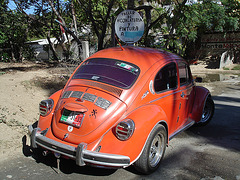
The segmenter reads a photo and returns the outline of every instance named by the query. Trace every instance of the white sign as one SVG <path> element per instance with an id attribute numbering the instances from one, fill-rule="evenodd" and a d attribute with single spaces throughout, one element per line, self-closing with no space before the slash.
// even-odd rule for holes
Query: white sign
<path id="1" fill-rule="evenodd" d="M 204 49 L 222 50 L 235 49 L 240 49 L 240 33 L 238 32 L 231 32 L 229 33 L 222 33 L 204 34 L 201 38 L 201 48 Z"/>
<path id="2" fill-rule="evenodd" d="M 144 23 L 142 18 L 139 13 L 133 10 L 125 10 L 119 14 L 115 22 L 115 30 L 117 35 L 123 42 L 128 43 L 134 43 L 138 41 L 142 36 L 144 32 Z"/>

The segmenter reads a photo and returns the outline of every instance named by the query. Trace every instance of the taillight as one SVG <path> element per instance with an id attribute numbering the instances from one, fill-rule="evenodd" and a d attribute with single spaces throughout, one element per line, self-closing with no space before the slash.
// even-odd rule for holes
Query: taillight
<path id="1" fill-rule="evenodd" d="M 49 114 L 52 110 L 54 103 L 55 102 L 51 99 L 47 99 L 49 100 L 44 100 L 40 102 L 39 107 L 40 115 L 45 116 Z"/>
<path id="2" fill-rule="evenodd" d="M 125 140 L 129 139 L 132 135 L 134 131 L 135 127 L 135 126 L 134 122 L 130 119 L 125 119 L 127 120 L 122 121 L 116 126 L 116 130 L 115 130 L 117 138 L 120 140 Z"/>

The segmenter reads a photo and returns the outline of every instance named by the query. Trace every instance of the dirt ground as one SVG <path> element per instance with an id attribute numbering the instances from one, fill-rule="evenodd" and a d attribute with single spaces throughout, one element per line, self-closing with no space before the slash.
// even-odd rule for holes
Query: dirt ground
<path id="1" fill-rule="evenodd" d="M 45 65 L 28 63 L 26 64 L 9 64 L 1 63 L 0 66 L 0 161 L 13 157 L 22 153 L 22 140 L 23 136 L 27 133 L 27 126 L 37 121 L 39 116 L 38 107 L 40 101 L 49 97 L 53 93 L 59 89 L 63 87 L 67 80 L 60 71 L 56 68 L 52 68 Z"/>
<path id="2" fill-rule="evenodd" d="M 27 126 L 37 121 L 39 116 L 38 105 L 40 101 L 49 97 L 53 93 L 63 87 L 67 80 L 67 76 L 62 69 L 48 66 L 44 64 L 27 63 L 21 64 L 12 64 L 0 63 L 0 161 L 4 161 L 10 158 L 22 155 L 22 143 L 24 135 L 27 133 Z M 220 73 L 224 75 L 222 80 L 221 77 L 214 82 L 210 82 L 211 78 L 207 81 L 199 84 L 206 87 L 211 91 L 213 95 L 218 95 L 224 92 L 227 87 L 240 82 L 240 70 L 228 70 L 206 69 L 204 65 L 198 64 L 200 65 L 192 65 L 191 68 L 194 76 L 198 76 L 206 78 L 206 74 L 210 74 L 215 75 Z"/>

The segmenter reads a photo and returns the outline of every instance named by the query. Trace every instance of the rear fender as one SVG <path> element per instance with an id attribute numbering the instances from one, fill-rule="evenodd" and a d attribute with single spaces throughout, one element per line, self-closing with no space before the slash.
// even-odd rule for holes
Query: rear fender
<path id="1" fill-rule="evenodd" d="M 100 152 L 107 153 L 123 155 L 130 157 L 130 160 L 132 164 L 140 155 L 144 147 L 150 133 L 155 126 L 155 125 L 159 123 L 163 123 L 167 131 L 167 120 L 165 112 L 158 106 L 154 105 L 146 105 L 134 110 L 134 111 L 127 115 L 126 118 L 120 120 L 118 123 L 123 120 L 126 119 L 131 119 L 134 121 L 135 125 L 135 129 L 133 135 L 128 140 L 124 141 L 119 140 L 115 135 L 115 131 L 114 130 L 117 124 L 109 131 L 104 135 L 102 140 L 99 145 L 101 148 Z"/>
<path id="2" fill-rule="evenodd" d="M 207 97 L 211 95 L 210 94 L 209 90 L 205 88 L 200 86 L 196 86 L 195 91 L 195 97 L 192 111 L 190 116 L 192 120 L 193 119 L 196 122 L 200 121 L 201 119 L 204 107 Z"/>
<path id="3" fill-rule="evenodd" d="M 39 115 L 41 116 L 39 116 L 38 127 L 39 128 L 42 130 L 46 130 L 45 129 L 50 127 L 53 115 L 53 113 L 54 111 L 60 96 L 62 92 L 62 90 L 60 90 L 58 91 L 49 97 L 50 100 L 51 98 L 54 102 L 54 105 L 51 113 L 48 114 L 50 115 L 44 116 Z"/>

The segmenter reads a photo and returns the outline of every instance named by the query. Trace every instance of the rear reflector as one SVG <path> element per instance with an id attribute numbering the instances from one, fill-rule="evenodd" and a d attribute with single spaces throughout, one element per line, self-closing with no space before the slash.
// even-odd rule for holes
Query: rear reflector
<path id="1" fill-rule="evenodd" d="M 39 107 L 40 115 L 45 116 L 49 114 L 52 110 L 54 103 L 52 99 L 47 99 L 49 100 L 44 100 L 40 102 Z"/>
<path id="2" fill-rule="evenodd" d="M 126 119 L 128 120 L 125 120 L 119 123 L 116 127 L 116 135 L 119 140 L 125 140 L 129 139 L 132 135 L 134 131 L 135 127 L 135 126 L 134 122 L 130 119 Z"/>

